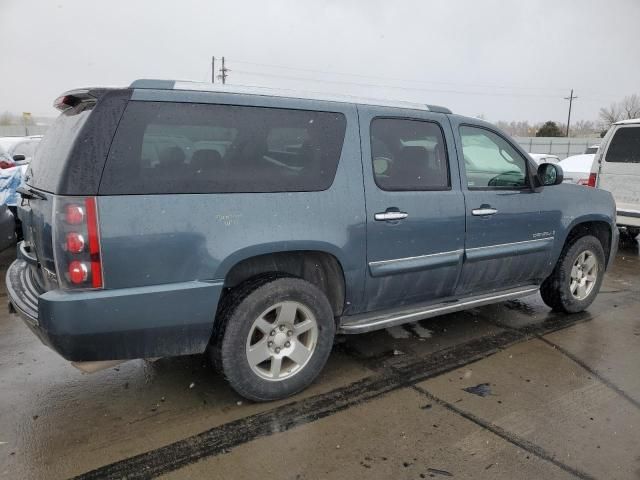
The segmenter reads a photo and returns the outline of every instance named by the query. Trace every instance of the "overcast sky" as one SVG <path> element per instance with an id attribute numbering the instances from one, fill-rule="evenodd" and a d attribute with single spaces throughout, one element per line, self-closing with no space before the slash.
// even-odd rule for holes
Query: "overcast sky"
<path id="1" fill-rule="evenodd" d="M 489 120 L 566 121 L 568 102 L 563 99 L 573 87 L 578 98 L 574 103 L 573 119 L 596 119 L 599 108 L 632 93 L 640 93 L 640 0 L 540 0 L 524 2 L 491 0 L 275 1 L 121 0 L 0 0 L 0 111 L 30 111 L 37 115 L 55 115 L 50 103 L 60 92 L 76 87 L 99 85 L 127 85 L 135 78 L 162 78 L 209 81 L 211 56 L 226 56 L 230 83 L 293 88 L 442 104 L 462 114 L 483 115 Z"/>

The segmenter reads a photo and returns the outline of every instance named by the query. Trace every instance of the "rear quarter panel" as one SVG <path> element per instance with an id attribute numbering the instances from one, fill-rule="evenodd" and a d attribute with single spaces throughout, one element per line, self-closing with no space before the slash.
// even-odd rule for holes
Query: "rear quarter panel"
<path id="1" fill-rule="evenodd" d="M 334 255 L 341 263 L 345 276 L 347 306 L 357 306 L 363 289 L 365 261 L 365 228 L 364 197 L 356 110 L 354 106 L 321 102 L 284 99 L 270 100 L 267 96 L 257 101 L 254 96 L 253 105 L 338 111 L 344 113 L 347 123 L 344 145 L 334 181 L 327 191 L 314 192 L 99 196 L 99 210 L 105 287 L 109 289 L 194 281 L 221 281 L 235 264 L 247 258 L 265 253 L 299 250 L 320 250 Z M 181 100 L 204 102 L 241 104 L 248 101 L 240 96 L 202 94 L 202 92 L 182 93 Z M 143 91 L 147 99 L 172 101 L 179 92 L 162 92 L 156 95 Z"/>

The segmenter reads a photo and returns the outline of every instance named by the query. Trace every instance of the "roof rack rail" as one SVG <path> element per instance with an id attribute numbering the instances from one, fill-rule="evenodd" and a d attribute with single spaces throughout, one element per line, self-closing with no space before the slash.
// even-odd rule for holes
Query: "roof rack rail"
<path id="1" fill-rule="evenodd" d="M 427 104 L 429 111 L 437 113 L 450 114 L 454 113 L 449 109 L 445 107 L 431 104 Z"/>
<path id="2" fill-rule="evenodd" d="M 130 88 L 135 89 L 180 90 L 203 91 L 221 93 L 244 94 L 296 98 L 356 104 L 362 104 L 431 111 L 437 113 L 452 114 L 450 110 L 444 107 L 405 101 L 366 98 L 355 96 L 317 92 L 254 86 L 213 84 L 206 82 L 195 82 L 175 80 L 138 79 L 131 83 Z"/>

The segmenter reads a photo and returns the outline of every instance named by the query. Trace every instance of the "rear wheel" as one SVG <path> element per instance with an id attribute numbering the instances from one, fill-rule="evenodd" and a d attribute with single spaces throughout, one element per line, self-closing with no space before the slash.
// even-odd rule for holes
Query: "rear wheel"
<path id="1" fill-rule="evenodd" d="M 596 237 L 588 235 L 581 237 L 566 245 L 553 272 L 541 285 L 540 292 L 545 303 L 555 310 L 573 313 L 585 310 L 594 300 L 600 288 L 605 271 L 605 257 L 601 243 Z"/>
<path id="2" fill-rule="evenodd" d="M 302 279 L 287 277 L 269 276 L 249 281 L 233 290 L 223 301 L 218 318 L 222 326 L 210 350 L 215 364 L 239 394 L 254 401 L 267 401 L 287 397 L 307 387 L 316 377 L 324 366 L 332 348 L 335 326 L 332 309 L 324 293 L 312 284 Z"/>

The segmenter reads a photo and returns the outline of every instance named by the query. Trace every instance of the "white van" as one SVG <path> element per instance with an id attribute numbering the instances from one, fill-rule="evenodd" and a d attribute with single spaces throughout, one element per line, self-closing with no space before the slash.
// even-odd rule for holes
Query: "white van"
<path id="1" fill-rule="evenodd" d="M 619 227 L 625 227 L 621 230 L 634 238 L 640 234 L 640 118 L 621 121 L 613 124 L 603 139 L 601 146 L 594 159 L 589 183 L 611 192 L 616 200 L 617 210 L 617 223 Z"/>

